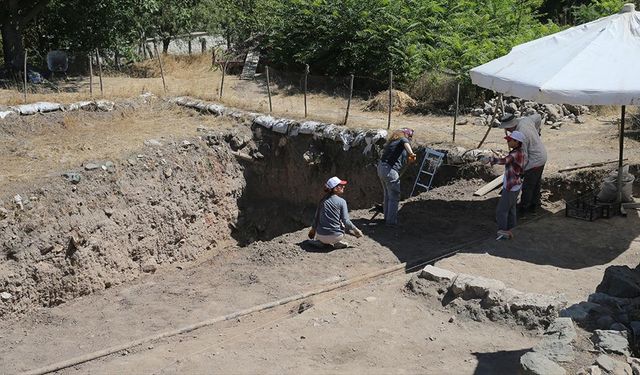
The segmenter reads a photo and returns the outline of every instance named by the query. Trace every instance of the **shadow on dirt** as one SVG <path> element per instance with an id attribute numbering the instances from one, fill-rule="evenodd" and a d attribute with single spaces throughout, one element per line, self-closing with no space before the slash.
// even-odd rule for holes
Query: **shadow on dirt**
<path id="1" fill-rule="evenodd" d="M 355 224 L 363 230 L 367 236 L 390 249 L 401 262 L 407 262 L 407 272 L 415 271 L 418 264 L 456 252 L 487 253 L 491 255 L 542 265 L 550 265 L 567 269 L 579 269 L 608 263 L 624 252 L 640 233 L 640 218 L 633 212 L 626 217 L 615 217 L 591 222 L 565 217 L 564 211 L 553 213 L 546 211 L 521 219 L 514 231 L 515 239 L 506 241 L 496 241 L 495 208 L 497 204 L 497 197 L 485 200 L 454 200 L 450 201 L 437 199 L 411 200 L 405 203 L 399 212 L 400 227 L 396 228 L 385 227 L 380 220 L 372 223 L 365 219 L 354 220 Z"/>
<path id="2" fill-rule="evenodd" d="M 503 374 L 515 374 L 520 373 L 520 367 L 519 365 L 520 357 L 530 350 L 528 349 L 521 349 L 523 350 L 503 351 L 480 353 L 476 352 L 472 354 L 478 359 L 478 364 L 474 372 L 474 375 L 486 375 L 502 373 Z"/>

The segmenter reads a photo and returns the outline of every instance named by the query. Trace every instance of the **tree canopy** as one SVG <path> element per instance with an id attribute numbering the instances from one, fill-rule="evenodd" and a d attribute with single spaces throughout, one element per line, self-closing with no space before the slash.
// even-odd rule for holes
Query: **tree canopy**
<path id="1" fill-rule="evenodd" d="M 346 75 L 352 73 L 384 78 L 391 69 L 400 80 L 412 81 L 426 71 L 442 71 L 461 76 L 473 67 L 508 52 L 515 45 L 557 31 L 574 23 L 586 22 L 618 11 L 625 1 L 619 0 L 302 0 L 0 0 L 0 6 L 4 11 L 0 16 L 4 62 L 8 64 L 18 61 L 24 46 L 43 55 L 50 49 L 65 49 L 73 51 L 89 51 L 99 47 L 134 57 L 135 45 L 145 38 L 151 37 L 161 39 L 165 48 L 173 36 L 192 31 L 207 31 L 225 37 L 228 47 L 241 50 L 257 41 L 272 65 L 291 70 L 301 70 L 308 63 L 315 74 Z"/>

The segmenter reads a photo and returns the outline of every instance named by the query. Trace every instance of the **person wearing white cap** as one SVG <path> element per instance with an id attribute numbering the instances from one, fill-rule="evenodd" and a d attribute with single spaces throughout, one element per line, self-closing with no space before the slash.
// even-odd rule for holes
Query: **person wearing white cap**
<path id="1" fill-rule="evenodd" d="M 503 129 L 508 132 L 519 131 L 525 136 L 525 140 L 523 144 L 523 149 L 526 159 L 526 163 L 524 167 L 522 193 L 519 206 L 520 213 L 524 214 L 529 212 L 534 213 L 541 204 L 541 183 L 543 171 L 547 160 L 547 152 L 540 135 L 540 130 L 542 119 L 540 114 L 536 113 L 532 115 L 518 118 L 513 114 L 505 114 L 500 120 L 499 128 Z"/>
<path id="2" fill-rule="evenodd" d="M 351 222 L 349 217 L 347 203 L 342 197 L 347 181 L 334 176 L 327 181 L 324 187 L 326 194 L 321 200 L 316 211 L 312 225 L 308 234 L 308 238 L 317 240 L 324 244 L 333 246 L 336 249 L 349 247 L 347 242 L 343 241 L 346 231 L 359 238 L 364 234 Z"/>
<path id="3" fill-rule="evenodd" d="M 511 134 L 504 137 L 507 141 L 510 151 L 505 158 L 486 157 L 481 160 L 487 163 L 504 165 L 505 169 L 503 181 L 503 187 L 496 211 L 496 219 L 498 226 L 497 239 L 509 239 L 513 238 L 512 228 L 516 226 L 516 206 L 518 196 L 522 187 L 522 176 L 526 159 L 523 149 L 523 145 L 526 140 L 525 134 L 515 130 Z"/>

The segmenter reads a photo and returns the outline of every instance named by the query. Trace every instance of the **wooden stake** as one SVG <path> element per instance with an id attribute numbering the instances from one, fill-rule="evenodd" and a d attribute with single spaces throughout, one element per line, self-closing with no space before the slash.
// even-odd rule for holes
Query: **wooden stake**
<path id="1" fill-rule="evenodd" d="M 497 111 L 499 103 L 497 101 L 493 112 L 492 118 L 488 125 L 488 128 L 484 136 L 476 148 L 480 148 L 483 144 L 486 139 L 487 138 L 490 131 L 492 129 L 493 123 L 497 115 Z M 502 102 L 502 94 L 500 94 L 498 100 L 499 98 L 499 102 Z"/>
<path id="2" fill-rule="evenodd" d="M 392 98 L 393 80 L 393 73 L 390 69 L 389 74 L 389 94 L 388 115 L 388 121 L 387 130 L 391 129 L 390 128 L 391 122 L 392 102 Z"/>
<path id="3" fill-rule="evenodd" d="M 90 52 L 88 56 L 89 58 L 89 79 L 90 83 L 89 87 L 90 93 L 90 97 L 93 98 L 93 79 L 92 60 L 92 55 Z"/>
<path id="4" fill-rule="evenodd" d="M 454 120 L 453 129 L 453 135 L 452 142 L 455 143 L 456 135 L 456 131 L 457 119 L 459 111 L 459 100 L 460 88 L 460 84 L 458 81 L 457 86 L 457 90 L 455 108 Z"/>
<path id="5" fill-rule="evenodd" d="M 27 51 L 25 48 L 24 57 L 24 98 L 24 102 L 27 103 L 27 58 L 28 56 Z"/>
<path id="6" fill-rule="evenodd" d="M 352 73 L 350 76 L 350 83 L 349 96 L 346 111 L 344 122 L 345 127 L 346 126 L 348 119 L 349 113 L 353 90 L 354 76 Z"/>
<path id="7" fill-rule="evenodd" d="M 96 47 L 95 53 L 96 52 L 97 61 L 99 69 L 99 76 L 100 88 L 101 96 L 104 96 L 103 88 L 102 71 L 101 63 L 100 58 L 99 51 Z"/>
<path id="8" fill-rule="evenodd" d="M 308 81 L 309 69 L 309 65 L 307 64 L 305 64 L 305 69 L 304 88 L 304 116 L 306 119 L 307 115 L 307 93 Z"/>
<path id="9" fill-rule="evenodd" d="M 157 44 L 155 43 L 154 42 L 154 47 L 156 55 L 157 56 L 161 72 L 161 74 L 163 85 L 164 93 L 166 94 L 167 91 L 165 78 L 163 68 L 162 61 L 159 53 L 157 48 Z"/>
<path id="10" fill-rule="evenodd" d="M 221 99 L 223 95 L 224 79 L 225 79 L 226 67 L 227 66 L 226 61 L 223 65 L 222 62 L 220 65 L 222 73 L 220 89 L 220 97 Z"/>
<path id="11" fill-rule="evenodd" d="M 273 112 L 272 111 L 272 102 L 270 88 L 270 84 L 269 67 L 267 66 L 265 67 L 267 84 L 267 89 L 269 101 L 269 113 Z"/>

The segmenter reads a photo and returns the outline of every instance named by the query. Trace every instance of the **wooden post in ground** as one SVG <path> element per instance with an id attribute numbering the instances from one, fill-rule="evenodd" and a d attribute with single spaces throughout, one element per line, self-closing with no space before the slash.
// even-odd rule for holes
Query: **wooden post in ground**
<path id="1" fill-rule="evenodd" d="M 306 119 L 307 115 L 307 93 L 308 81 L 309 69 L 309 65 L 307 64 L 305 64 L 305 69 L 304 88 L 304 116 Z"/>
<path id="2" fill-rule="evenodd" d="M 267 86 L 267 90 L 269 102 L 269 113 L 273 112 L 272 111 L 272 102 L 270 88 L 270 84 L 269 67 L 267 66 L 265 67 Z"/>
<path id="3" fill-rule="evenodd" d="M 166 94 L 167 91 L 165 78 L 163 68 L 161 57 L 159 51 L 158 53 L 157 45 L 158 44 L 154 43 L 155 54 L 156 54 L 158 60 L 161 73 L 162 80 L 164 93 Z"/>
<path id="4" fill-rule="evenodd" d="M 389 93 L 388 114 L 388 121 L 387 130 L 391 129 L 390 128 L 391 122 L 392 103 L 392 99 L 393 79 L 393 73 L 390 69 L 389 74 Z"/>
<path id="5" fill-rule="evenodd" d="M 89 85 L 90 97 L 93 98 L 93 79 L 92 60 L 92 55 L 90 52 L 88 56 L 89 58 Z"/>
<path id="6" fill-rule="evenodd" d="M 95 53 L 96 51 L 96 56 L 99 69 L 99 76 L 100 88 L 101 96 L 104 96 L 103 88 L 102 71 L 101 63 L 100 58 L 99 51 L 96 47 Z"/>
<path id="7" fill-rule="evenodd" d="M 353 91 L 354 75 L 352 74 L 351 73 L 350 78 L 349 95 L 348 100 L 345 117 L 344 122 L 345 127 L 347 124 L 352 96 Z"/>
<path id="8" fill-rule="evenodd" d="M 459 100 L 460 88 L 460 84 L 458 81 L 457 86 L 456 100 L 455 107 L 454 119 L 453 128 L 453 133 L 452 142 L 455 143 L 456 135 L 456 129 L 457 119 L 459 111 Z"/>
<path id="9" fill-rule="evenodd" d="M 484 136 L 476 148 L 480 148 L 483 144 L 486 139 L 487 138 L 490 131 L 492 129 L 493 123 L 497 115 L 497 110 L 500 102 L 501 104 L 502 100 L 502 94 L 500 94 L 498 98 L 499 102 L 496 102 L 496 103 L 491 120 L 488 125 L 488 128 Z"/>
<path id="10" fill-rule="evenodd" d="M 27 58 L 28 56 L 27 51 L 25 48 L 24 57 L 24 88 L 23 86 L 24 92 L 24 102 L 27 103 Z"/>
<path id="11" fill-rule="evenodd" d="M 220 88 L 220 93 L 219 97 L 222 98 L 223 94 L 224 80 L 225 79 L 226 67 L 227 65 L 225 61 L 224 65 L 222 62 L 220 65 L 222 73 Z"/>

